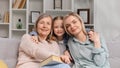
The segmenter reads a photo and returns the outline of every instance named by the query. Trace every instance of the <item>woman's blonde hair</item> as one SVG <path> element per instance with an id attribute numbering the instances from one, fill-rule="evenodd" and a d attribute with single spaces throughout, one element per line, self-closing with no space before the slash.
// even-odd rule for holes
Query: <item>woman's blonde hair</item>
<path id="1" fill-rule="evenodd" d="M 81 16 L 76 13 L 72 12 L 68 14 L 64 17 L 63 21 L 64 23 L 64 24 L 63 24 L 66 32 L 71 36 L 74 36 L 70 34 L 67 29 L 65 25 L 65 22 L 65 21 L 68 17 L 73 16 L 77 18 L 78 18 L 78 19 L 81 23 L 82 30 L 85 35 L 87 35 L 86 29 L 85 28 L 84 23 L 81 17 L 79 17 Z"/>
<path id="2" fill-rule="evenodd" d="M 40 20 L 46 17 L 50 17 L 52 22 L 52 17 L 49 15 L 44 13 L 40 15 L 37 20 L 35 24 L 35 30 L 39 36 L 38 29 L 37 31 L 38 24 Z M 46 39 L 49 43 L 51 41 L 52 33 L 52 24 L 51 26 L 51 30 L 49 34 Z"/>

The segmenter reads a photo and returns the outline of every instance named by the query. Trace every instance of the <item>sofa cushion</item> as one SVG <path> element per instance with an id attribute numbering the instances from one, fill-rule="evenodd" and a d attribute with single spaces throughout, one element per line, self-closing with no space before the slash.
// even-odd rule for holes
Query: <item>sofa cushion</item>
<path id="1" fill-rule="evenodd" d="M 6 64 L 1 60 L 0 61 L 0 68 L 8 68 Z"/>
<path id="2" fill-rule="evenodd" d="M 13 39 L 4 38 L 0 38 L 0 59 L 4 60 L 4 61 L 8 66 L 8 68 L 15 68 L 17 60 L 18 48 L 19 44 L 19 40 Z"/>
<path id="3" fill-rule="evenodd" d="M 120 50 L 120 42 L 107 42 L 109 51 L 110 58 L 116 57 L 120 57 L 120 53 L 117 52 Z"/>
<path id="4" fill-rule="evenodd" d="M 119 57 L 115 57 L 113 58 L 109 58 L 111 68 L 120 68 L 120 58 Z"/>
<path id="5" fill-rule="evenodd" d="M 109 59 L 111 68 L 120 68 L 120 52 L 119 54 L 120 46 L 120 42 L 118 41 L 110 41 L 112 42 L 107 42 L 109 51 L 109 56 L 110 58 Z"/>

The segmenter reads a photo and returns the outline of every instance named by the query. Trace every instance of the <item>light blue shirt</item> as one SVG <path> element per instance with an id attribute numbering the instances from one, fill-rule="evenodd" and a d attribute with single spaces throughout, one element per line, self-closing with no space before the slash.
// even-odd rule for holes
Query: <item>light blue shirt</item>
<path id="1" fill-rule="evenodd" d="M 71 55 L 73 58 L 75 62 L 74 66 L 72 67 L 75 68 L 110 68 L 110 66 L 108 60 L 108 55 L 109 57 L 108 53 L 108 49 L 107 49 L 105 41 L 102 39 L 100 39 L 101 41 L 100 40 L 101 44 L 101 48 L 96 48 L 95 49 L 94 44 L 92 41 L 91 42 L 87 36 L 87 40 L 85 42 L 81 42 L 75 38 L 73 37 L 71 37 L 68 42 L 68 45 Z"/>

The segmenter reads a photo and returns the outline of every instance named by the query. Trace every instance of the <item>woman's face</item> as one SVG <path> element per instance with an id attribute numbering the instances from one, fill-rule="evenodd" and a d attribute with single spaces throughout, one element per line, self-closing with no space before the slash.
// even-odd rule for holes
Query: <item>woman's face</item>
<path id="1" fill-rule="evenodd" d="M 64 24 L 65 22 L 65 26 L 68 32 L 69 33 L 74 36 L 77 36 L 79 34 L 81 34 L 79 33 L 83 31 L 82 30 L 81 23 L 77 17 L 73 16 L 69 16 L 65 21 Z"/>
<path id="2" fill-rule="evenodd" d="M 54 22 L 53 31 L 54 29 L 54 34 L 58 37 L 63 37 L 63 36 L 65 32 L 63 26 L 63 20 L 55 20 Z"/>
<path id="3" fill-rule="evenodd" d="M 40 20 L 39 21 L 37 25 L 37 30 L 39 34 L 40 35 L 45 37 L 46 36 L 47 37 L 51 31 L 52 21 L 50 17 L 46 17 Z"/>

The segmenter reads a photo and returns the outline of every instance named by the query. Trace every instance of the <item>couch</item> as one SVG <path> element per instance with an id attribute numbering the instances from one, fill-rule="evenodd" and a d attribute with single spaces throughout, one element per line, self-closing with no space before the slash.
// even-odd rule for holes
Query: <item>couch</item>
<path id="1" fill-rule="evenodd" d="M 15 68 L 17 62 L 18 50 L 19 45 L 20 41 L 20 40 L 13 39 L 1 38 L 0 39 L 0 59 L 2 59 L 8 66 L 8 68 Z M 110 42 L 111 41 L 107 42 L 110 56 L 109 58 L 110 62 L 111 68 L 120 68 L 120 52 L 119 54 L 120 48 L 120 41 L 114 41 Z"/>
<path id="2" fill-rule="evenodd" d="M 109 59 L 111 67 L 112 68 L 120 68 L 120 52 L 119 54 L 120 48 L 120 41 L 110 41 L 112 42 L 107 42 L 109 53 Z"/>
<path id="3" fill-rule="evenodd" d="M 2 60 L 7 64 L 8 68 L 15 68 L 17 62 L 18 50 L 20 40 L 12 39 L 4 38 L 0 38 L 0 60 Z"/>

